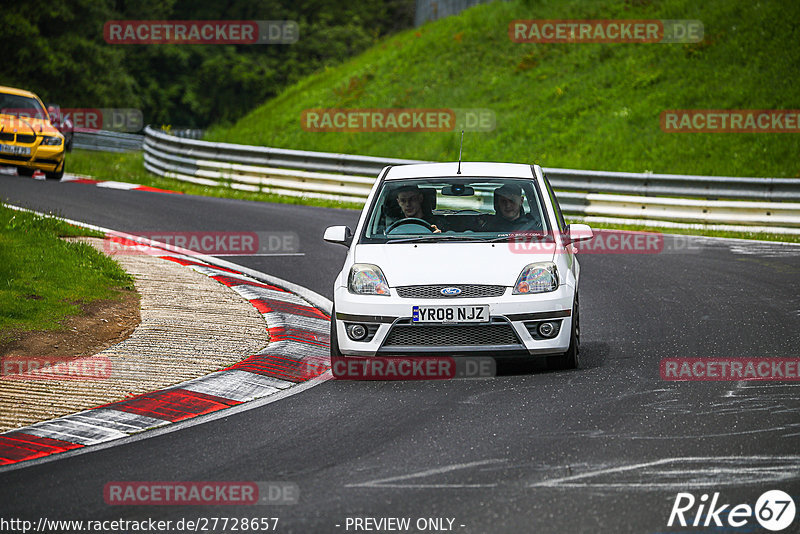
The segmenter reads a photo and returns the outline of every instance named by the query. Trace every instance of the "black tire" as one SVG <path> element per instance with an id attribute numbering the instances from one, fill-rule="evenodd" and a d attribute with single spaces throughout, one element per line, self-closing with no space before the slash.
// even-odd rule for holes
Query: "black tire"
<path id="1" fill-rule="evenodd" d="M 338 341 L 335 318 L 335 308 L 331 312 L 330 327 L 330 354 L 331 358 L 338 356 L 342 356 L 339 348 Z"/>
<path id="2" fill-rule="evenodd" d="M 581 364 L 580 357 L 580 336 L 579 307 L 578 294 L 576 293 L 573 309 L 573 317 L 571 330 L 570 345 L 565 353 L 547 358 L 547 362 L 548 368 L 556 370 L 575 369 L 579 369 Z"/>
<path id="3" fill-rule="evenodd" d="M 52 172 L 45 172 L 46 179 L 51 180 L 59 180 L 63 177 L 65 166 L 65 161 L 62 161 L 61 165 L 59 170 Z"/>
<path id="4" fill-rule="evenodd" d="M 24 167 L 17 167 L 17 173 L 19 176 L 30 177 L 34 175 L 35 169 L 32 169 Z"/>
<path id="5" fill-rule="evenodd" d="M 346 373 L 348 358 L 341 353 L 338 343 L 338 337 L 336 327 L 335 312 L 335 308 L 332 310 L 330 323 L 331 327 L 330 332 L 330 358 L 331 372 L 335 378 L 346 378 Z"/>

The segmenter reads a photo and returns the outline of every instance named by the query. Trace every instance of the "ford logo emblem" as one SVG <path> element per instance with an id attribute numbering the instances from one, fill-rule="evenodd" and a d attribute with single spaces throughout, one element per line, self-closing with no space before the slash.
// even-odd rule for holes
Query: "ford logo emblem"
<path id="1" fill-rule="evenodd" d="M 442 289 L 441 290 L 441 294 L 445 296 L 456 296 L 460 294 L 461 294 L 462 290 L 460 288 L 454 287 L 446 287 Z"/>

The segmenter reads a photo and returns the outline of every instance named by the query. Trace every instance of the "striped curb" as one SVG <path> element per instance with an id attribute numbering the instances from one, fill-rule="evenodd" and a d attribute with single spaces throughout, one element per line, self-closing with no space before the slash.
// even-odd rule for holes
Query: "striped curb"
<path id="1" fill-rule="evenodd" d="M 126 190 L 156 192 L 176 194 L 184 194 L 180 192 L 124 182 L 96 180 L 90 177 L 77 175 L 65 174 L 60 181 L 63 182 L 87 184 L 94 184 L 98 187 L 113 189 Z M 37 177 L 36 172 L 33 177 Z"/>
<path id="2" fill-rule="evenodd" d="M 181 192 L 124 182 L 113 181 L 97 180 L 89 176 L 71 174 L 66 172 L 59 182 L 71 183 L 94 184 L 98 187 L 113 189 L 155 192 L 178 194 L 184 194 Z M 0 169 L 0 175 L 17 175 L 15 167 L 2 166 Z M 31 178 L 41 180 L 46 180 L 45 175 L 42 171 L 35 170 Z"/>
<path id="3" fill-rule="evenodd" d="M 252 304 L 264 316 L 271 341 L 265 349 L 225 369 L 160 390 L 136 396 L 77 413 L 0 434 L 0 467 L 119 439 L 147 430 L 207 414 L 275 394 L 319 376 L 329 370 L 329 315 L 309 303 L 295 293 L 284 288 L 260 281 L 237 270 L 209 264 L 195 258 L 177 254 L 158 257 L 181 264 L 211 278 L 232 289 Z"/>

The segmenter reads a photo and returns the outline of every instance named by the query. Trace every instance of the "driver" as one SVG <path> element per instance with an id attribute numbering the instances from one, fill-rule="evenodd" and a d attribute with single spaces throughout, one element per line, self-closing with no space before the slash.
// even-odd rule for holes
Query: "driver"
<path id="1" fill-rule="evenodd" d="M 441 217 L 434 215 L 424 201 L 424 193 L 415 185 L 407 185 L 400 187 L 397 191 L 397 202 L 405 218 L 417 218 L 428 222 L 431 226 L 433 233 L 439 233 L 442 231 L 439 227 L 444 227 Z"/>

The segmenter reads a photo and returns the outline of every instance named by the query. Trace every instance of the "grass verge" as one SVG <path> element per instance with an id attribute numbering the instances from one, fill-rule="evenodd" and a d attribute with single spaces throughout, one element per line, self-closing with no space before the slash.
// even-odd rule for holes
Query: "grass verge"
<path id="1" fill-rule="evenodd" d="M 384 39 L 371 49 L 335 67 L 307 76 L 230 126 L 221 125 L 208 129 L 207 140 L 319 151 L 452 162 L 460 152 L 458 132 L 308 132 L 301 121 L 302 111 L 317 108 L 373 109 L 378 108 L 486 108 L 495 114 L 496 126 L 492 131 L 466 133 L 463 147 L 465 160 L 539 163 L 542 167 L 726 176 L 800 177 L 800 135 L 793 133 L 668 133 L 661 129 L 660 114 L 666 109 L 800 109 L 800 97 L 795 78 L 786 74 L 800 70 L 800 47 L 787 45 L 786 37 L 798 35 L 800 3 L 783 0 L 763 0 L 759 2 L 671 0 L 517 0 L 486 3 Z M 704 24 L 704 40 L 693 44 L 577 43 L 519 44 L 508 38 L 509 22 L 522 19 L 697 19 Z"/>
<path id="2" fill-rule="evenodd" d="M 57 220 L 0 206 L 0 344 L 14 339 L 19 333 L 36 330 L 55 330 L 61 327 L 60 322 L 64 317 L 81 313 L 81 306 L 99 299 L 118 299 L 117 289 L 133 289 L 133 278 L 114 261 L 87 244 L 65 242 L 61 236 L 101 236 L 96 232 L 88 231 Z"/>

